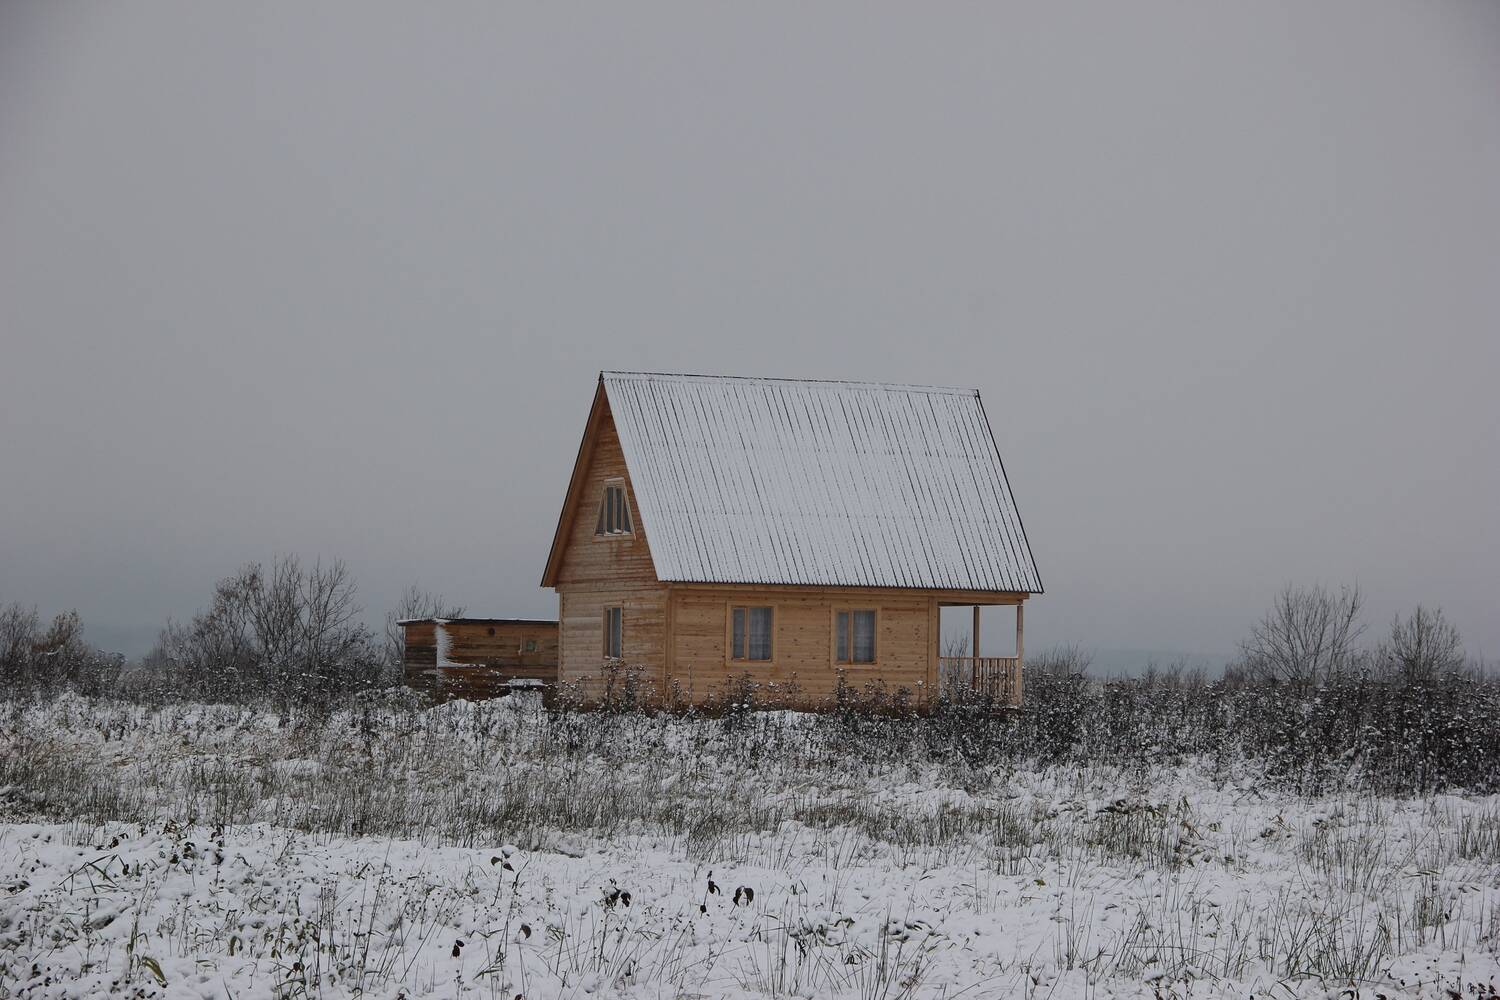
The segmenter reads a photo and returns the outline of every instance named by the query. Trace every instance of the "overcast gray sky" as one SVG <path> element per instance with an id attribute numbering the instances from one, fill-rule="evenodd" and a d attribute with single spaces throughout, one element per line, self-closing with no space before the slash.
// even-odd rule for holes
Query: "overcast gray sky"
<path id="1" fill-rule="evenodd" d="M 1048 592 L 1028 610 L 1028 643 L 1229 653 L 1284 581 L 1362 584 L 1375 628 L 1418 602 L 1445 607 L 1477 654 L 1500 655 L 1500 3 L 1014 5 L 78 4 L 5 2 L 0 24 L 0 600 L 79 610 L 96 627 L 150 627 L 201 608 L 213 581 L 246 560 L 290 552 L 346 558 L 374 617 L 412 580 L 488 615 L 555 615 L 555 596 L 536 587 L 599 368 L 927 382 L 982 390 Z"/>

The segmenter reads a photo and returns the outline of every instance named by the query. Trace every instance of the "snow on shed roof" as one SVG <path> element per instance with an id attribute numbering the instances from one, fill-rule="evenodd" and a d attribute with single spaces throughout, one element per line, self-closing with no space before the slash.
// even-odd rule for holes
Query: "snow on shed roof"
<path id="1" fill-rule="evenodd" d="M 555 619 L 483 618 L 462 617 L 448 618 L 420 617 L 396 620 L 395 624 L 399 626 L 422 624 L 462 625 L 466 624 L 483 625 L 513 625 L 555 627 L 560 623 Z"/>
<path id="2" fill-rule="evenodd" d="M 1039 593 L 1043 588 L 977 390 L 866 383 L 605 372 L 600 375 L 618 433 L 658 578 L 664 581 L 902 587 Z"/>

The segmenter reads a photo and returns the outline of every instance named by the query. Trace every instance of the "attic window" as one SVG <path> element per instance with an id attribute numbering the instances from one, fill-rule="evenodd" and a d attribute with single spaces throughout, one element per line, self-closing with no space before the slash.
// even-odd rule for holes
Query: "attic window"
<path id="1" fill-rule="evenodd" d="M 631 534 L 632 528 L 629 507 L 623 482 L 605 484 L 601 501 L 596 530 L 596 535 L 602 536 Z"/>

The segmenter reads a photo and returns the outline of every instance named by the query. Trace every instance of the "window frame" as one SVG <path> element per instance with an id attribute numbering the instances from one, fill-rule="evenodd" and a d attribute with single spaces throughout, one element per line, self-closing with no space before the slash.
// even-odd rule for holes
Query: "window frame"
<path id="1" fill-rule="evenodd" d="M 870 668 L 878 666 L 880 659 L 881 643 L 879 639 L 880 616 L 880 607 L 846 605 L 837 605 L 831 608 L 830 621 L 830 658 L 836 667 Z M 872 645 L 872 659 L 866 660 L 854 660 L 854 613 L 870 613 L 873 617 L 871 641 Z M 839 618 L 841 614 L 848 615 L 845 639 L 848 658 L 841 659 L 838 652 L 839 646 Z"/>
<path id="2" fill-rule="evenodd" d="M 602 653 L 604 661 L 624 659 L 623 646 L 624 631 L 623 624 L 623 605 L 610 605 L 604 607 L 602 611 Z M 611 649 L 616 631 L 616 620 L 618 624 L 618 643 L 612 653 Z"/>
<path id="3" fill-rule="evenodd" d="M 605 480 L 601 486 L 599 503 L 596 515 L 596 529 L 593 534 L 594 540 L 611 540 L 634 537 L 635 518 L 629 492 L 625 479 L 621 477 L 612 477 Z M 610 495 L 613 490 L 618 490 L 620 495 L 619 513 L 628 527 L 623 530 L 609 531 L 606 527 L 610 510 Z"/>
<path id="4" fill-rule="evenodd" d="M 731 602 L 726 605 L 725 630 L 726 639 L 725 650 L 725 660 L 727 664 L 738 664 L 757 667 L 773 665 L 777 651 L 777 624 L 779 617 L 779 607 L 773 603 L 739 604 Z M 764 610 L 770 613 L 770 624 L 768 640 L 768 656 L 763 659 L 752 659 L 748 656 L 750 644 L 750 614 L 751 610 Z M 740 657 L 735 647 L 734 636 L 734 618 L 737 611 L 745 612 L 745 657 Z"/>

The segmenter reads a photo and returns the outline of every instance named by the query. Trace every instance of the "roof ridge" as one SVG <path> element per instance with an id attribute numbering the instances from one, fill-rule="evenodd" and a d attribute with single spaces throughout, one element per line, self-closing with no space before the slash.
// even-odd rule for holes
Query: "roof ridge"
<path id="1" fill-rule="evenodd" d="M 704 381 L 711 382 L 734 381 L 784 384 L 842 386 L 856 388 L 952 395 L 979 396 L 979 389 L 973 388 L 845 379 L 786 378 L 781 377 L 633 371 L 611 370 L 601 370 L 600 378 L 623 378 L 682 381 Z"/>

